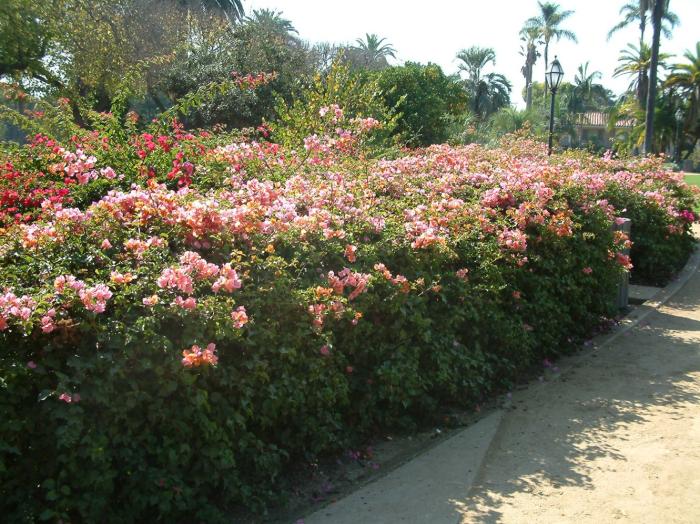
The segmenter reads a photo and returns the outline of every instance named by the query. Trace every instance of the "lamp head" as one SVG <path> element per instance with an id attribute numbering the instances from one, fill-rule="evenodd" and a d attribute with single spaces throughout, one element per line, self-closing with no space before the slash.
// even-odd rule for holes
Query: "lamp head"
<path id="1" fill-rule="evenodd" d="M 560 85 L 563 77 L 564 76 L 564 72 L 562 67 L 556 56 L 551 64 L 550 69 L 546 74 L 547 81 L 550 87 L 554 91 L 556 91 Z"/>

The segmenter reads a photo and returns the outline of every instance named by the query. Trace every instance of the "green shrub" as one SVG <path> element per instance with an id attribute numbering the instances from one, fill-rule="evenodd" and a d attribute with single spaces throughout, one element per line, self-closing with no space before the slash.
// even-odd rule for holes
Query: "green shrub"
<path id="1" fill-rule="evenodd" d="M 688 220 L 692 197 L 687 187 L 652 161 L 633 163 L 582 156 L 547 158 L 542 143 L 510 138 L 499 148 L 435 146 L 390 160 L 367 160 L 361 156 L 381 122 L 324 105 L 312 109 L 321 121 L 309 123 L 319 135 L 292 140 L 305 124 L 303 107 L 295 106 L 288 136 L 296 148 L 237 140 L 215 134 L 184 139 L 187 159 L 195 166 L 187 185 L 168 178 L 172 151 L 144 146 L 143 132 L 105 148 L 90 169 L 102 170 L 115 161 L 135 186 L 105 193 L 111 179 L 102 177 L 77 185 L 77 209 L 62 201 L 44 202 L 34 222 L 10 224 L 0 231 L 0 412 L 0 511 L 6 520 L 227 522 L 230 511 L 242 504 L 259 512 L 279 497 L 279 478 L 291 466 L 341 451 L 380 431 L 431 422 L 447 407 L 471 407 L 489 393 L 512 384 L 527 367 L 574 347 L 614 311 L 612 291 L 629 262 L 622 254 L 628 239 L 611 231 L 615 216 L 633 210 L 638 230 L 659 233 L 651 250 L 689 241 Z M 52 164 L 58 173 L 72 172 L 72 155 L 31 157 L 15 151 L 13 159 L 28 174 Z M 98 150 L 100 136 L 87 136 L 61 146 L 66 152 Z M 139 178 L 142 164 L 154 166 L 155 176 Z M 663 192 L 665 205 L 660 207 L 647 191 Z M 88 206 L 88 192 L 105 196 Z M 135 155 L 118 144 L 135 144 Z M 614 199 L 629 208 L 613 208 Z"/>
<path id="2" fill-rule="evenodd" d="M 449 118 L 466 112 L 467 101 L 464 89 L 457 79 L 445 75 L 439 66 L 434 64 L 423 65 L 407 61 L 406 65 L 388 68 L 373 74 L 376 78 L 385 104 L 390 108 L 397 108 L 400 112 L 394 133 L 412 147 L 423 146 L 444 142 L 449 138 Z"/>

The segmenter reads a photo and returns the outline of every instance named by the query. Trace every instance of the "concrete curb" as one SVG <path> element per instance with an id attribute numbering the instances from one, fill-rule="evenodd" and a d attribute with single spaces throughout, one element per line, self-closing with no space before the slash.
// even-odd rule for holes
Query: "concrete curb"
<path id="1" fill-rule="evenodd" d="M 374 482 L 369 483 L 340 500 L 318 510 L 304 519 L 305 524 L 355 524 L 359 522 L 369 524 L 392 524 L 396 523 L 415 524 L 457 524 L 460 520 L 460 504 L 480 472 L 483 462 L 499 429 L 504 414 L 503 410 L 495 410 L 468 427 L 447 438 Z"/>

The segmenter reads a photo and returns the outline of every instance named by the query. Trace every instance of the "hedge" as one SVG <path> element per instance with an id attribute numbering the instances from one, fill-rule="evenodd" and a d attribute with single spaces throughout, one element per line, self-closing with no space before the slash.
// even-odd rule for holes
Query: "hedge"
<path id="1" fill-rule="evenodd" d="M 242 505 L 260 511 L 278 496 L 279 477 L 293 464 L 334 453 L 381 430 L 410 427 L 429 420 L 447 406 L 469 406 L 494 390 L 508 386 L 531 364 L 572 349 L 615 312 L 612 293 L 622 273 L 635 264 L 644 280 L 668 275 L 690 253 L 693 194 L 678 175 L 662 170 L 659 160 L 598 159 L 581 154 L 547 157 L 543 145 L 521 137 L 506 140 L 500 148 L 434 146 L 381 161 L 364 157 L 361 138 L 381 124 L 370 119 L 347 118 L 340 107 L 328 107 L 322 115 L 329 123 L 327 134 L 308 136 L 303 147 L 291 151 L 272 143 L 234 140 L 229 135 L 134 135 L 116 145 L 95 136 L 60 145 L 37 136 L 31 153 L 15 150 L 7 161 L 15 172 L 69 188 L 68 194 L 42 202 L 17 218 L 10 212 L 0 236 L 0 411 L 0 512 L 10 521 L 118 522 L 147 520 L 225 522 L 231 510 Z M 622 253 L 631 241 L 611 228 L 616 218 L 630 215 L 637 235 L 632 261 Z"/>

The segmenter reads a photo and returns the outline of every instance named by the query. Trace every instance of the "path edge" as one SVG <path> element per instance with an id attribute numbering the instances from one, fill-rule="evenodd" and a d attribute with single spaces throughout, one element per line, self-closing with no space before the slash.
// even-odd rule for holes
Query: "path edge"
<path id="1" fill-rule="evenodd" d="M 696 242 L 694 248 L 682 270 L 666 286 L 662 288 L 649 299 L 619 320 L 619 325 L 613 332 L 599 335 L 594 337 L 592 350 L 569 356 L 575 360 L 589 358 L 594 351 L 609 345 L 627 332 L 639 325 L 644 319 L 664 305 L 678 292 L 683 288 L 700 267 L 700 224 L 693 225 L 693 231 Z M 481 476 L 486 459 L 489 455 L 501 431 L 506 409 L 502 407 L 493 407 L 482 411 L 481 416 L 473 420 L 469 424 L 430 444 L 410 451 L 396 460 L 390 461 L 390 465 L 379 474 L 372 475 L 360 482 L 336 501 L 328 501 L 310 511 L 304 512 L 299 516 L 310 517 L 322 511 L 329 506 L 345 498 L 390 474 L 409 462 L 424 454 L 443 443 L 470 429 L 487 417 L 494 416 L 498 419 L 489 439 L 482 445 L 479 451 L 480 457 L 476 470 L 473 475 L 471 484 L 466 492 L 471 492 L 474 482 Z"/>

